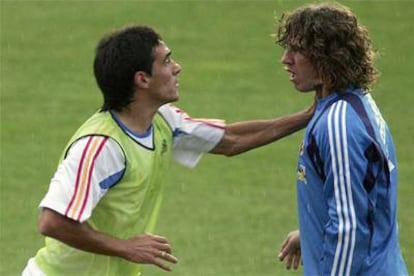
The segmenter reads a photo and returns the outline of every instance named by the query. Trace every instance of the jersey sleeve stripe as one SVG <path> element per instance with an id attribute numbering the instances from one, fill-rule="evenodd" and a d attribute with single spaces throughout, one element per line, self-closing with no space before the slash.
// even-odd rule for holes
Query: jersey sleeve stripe
<path id="1" fill-rule="evenodd" d="M 211 127 L 222 129 L 225 129 L 225 127 L 222 120 L 206 119 L 186 117 L 185 120 L 189 121 L 194 122 L 202 123 Z"/>
<path id="2" fill-rule="evenodd" d="M 348 254 L 348 258 L 347 262 L 345 266 L 345 275 L 350 275 L 351 271 L 353 256 L 354 251 L 355 247 L 356 231 L 357 226 L 356 220 L 355 209 L 352 190 L 352 185 L 350 169 L 350 163 L 347 140 L 348 135 L 346 125 L 346 114 L 345 114 L 348 103 L 346 103 L 343 113 L 342 119 L 343 123 L 344 133 L 343 137 L 344 141 L 344 156 L 345 160 L 347 160 L 345 170 L 345 180 L 347 191 L 348 198 L 349 202 L 350 228 L 351 233 L 348 233 L 348 237 L 350 234 L 350 246 Z"/>
<path id="3" fill-rule="evenodd" d="M 86 186 L 86 192 L 85 197 L 84 197 L 82 206 L 77 219 L 80 220 L 85 209 L 89 196 L 90 189 L 93 172 L 94 167 L 96 160 L 104 145 L 108 139 L 108 137 L 103 137 L 91 161 L 91 164 L 89 168 L 88 174 L 88 178 Z"/>
<path id="4" fill-rule="evenodd" d="M 335 156 L 336 154 L 336 148 L 334 147 L 335 143 L 333 140 L 334 136 L 333 122 L 334 112 L 337 105 L 335 102 L 330 109 L 328 115 L 328 133 L 330 149 L 331 160 L 332 164 L 333 180 L 335 199 L 337 203 L 336 210 L 339 215 L 341 212 L 341 205 L 339 200 L 338 179 L 336 172 L 337 172 L 337 165 Z M 332 268 L 331 275 L 334 275 L 336 271 L 336 267 L 338 266 L 339 256 L 342 245 L 342 235 L 338 230 L 338 238 L 334 260 Z M 342 228 L 343 223 L 343 219 L 340 214 L 338 217 L 338 228 Z"/>
<path id="5" fill-rule="evenodd" d="M 79 183 L 81 174 L 81 170 L 83 166 L 84 160 L 85 162 L 85 157 L 88 151 L 90 145 L 93 138 L 93 136 L 90 136 L 84 149 L 80 160 L 79 165 L 77 172 L 77 176 L 76 176 L 74 192 L 67 208 L 65 212 L 65 216 L 69 216 L 69 212 L 71 209 L 75 199 L 78 192 L 79 187 Z"/>
<path id="6" fill-rule="evenodd" d="M 107 137 L 97 136 L 91 136 L 88 141 L 85 147 L 79 164 L 77 178 L 76 176 L 75 190 L 70 203 L 66 211 L 66 215 L 71 218 L 75 219 L 79 219 L 79 213 L 83 210 L 81 209 L 84 204 L 81 204 L 83 197 L 86 201 L 89 189 L 88 182 L 90 178 L 89 174 L 93 172 L 89 169 L 92 167 L 93 168 L 94 159 L 102 148 L 103 144 L 107 141 Z M 78 216 L 75 214 L 78 213 Z"/>
<path id="7" fill-rule="evenodd" d="M 78 192 L 76 195 L 75 202 L 74 206 L 71 211 L 70 217 L 74 218 L 76 217 L 75 213 L 79 210 L 80 206 L 81 199 L 82 199 L 85 193 L 86 185 L 86 181 L 92 157 L 96 149 L 98 143 L 101 138 L 102 137 L 93 137 L 92 140 L 90 148 L 87 153 L 85 157 L 85 160 L 84 165 L 81 169 L 80 174 L 80 183 Z"/>
<path id="8" fill-rule="evenodd" d="M 355 228 L 356 224 L 355 213 L 352 196 L 351 180 L 350 173 L 350 165 L 348 153 L 348 148 L 346 126 L 346 113 L 347 103 L 343 101 L 339 101 L 333 105 L 328 114 L 328 130 L 330 149 L 334 187 L 334 193 L 336 205 L 336 209 L 338 218 L 338 238 L 335 252 L 334 261 L 332 266 L 331 275 L 349 275 L 350 271 L 350 267 L 352 264 L 353 252 L 355 244 Z"/>

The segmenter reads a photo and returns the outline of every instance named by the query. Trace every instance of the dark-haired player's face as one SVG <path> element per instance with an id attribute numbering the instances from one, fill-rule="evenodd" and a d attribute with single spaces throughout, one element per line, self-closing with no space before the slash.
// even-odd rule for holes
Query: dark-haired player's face
<path id="1" fill-rule="evenodd" d="M 290 80 L 294 85 L 297 90 L 303 92 L 316 91 L 322 88 L 322 81 L 315 67 L 311 63 L 304 55 L 297 51 L 286 49 L 280 61 L 285 65 L 285 69 L 290 75 Z"/>
<path id="2" fill-rule="evenodd" d="M 161 41 L 159 45 L 154 48 L 154 55 L 155 59 L 153 63 L 152 74 L 149 78 L 149 85 L 151 89 L 151 96 L 153 100 L 158 102 L 162 104 L 177 101 L 179 97 L 179 81 L 178 76 L 181 70 L 180 65 L 172 59 L 171 55 L 171 51 L 164 42 Z"/>

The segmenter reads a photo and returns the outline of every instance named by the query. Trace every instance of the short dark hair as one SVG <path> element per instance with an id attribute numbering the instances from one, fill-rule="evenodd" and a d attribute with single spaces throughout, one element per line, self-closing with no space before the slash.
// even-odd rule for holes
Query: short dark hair
<path id="1" fill-rule="evenodd" d="M 100 111 L 113 109 L 118 111 L 130 104 L 134 91 L 134 76 L 137 71 L 143 71 L 151 75 L 154 58 L 153 48 L 159 44 L 162 39 L 160 35 L 153 29 L 147 26 L 129 26 L 111 33 L 103 37 L 98 44 L 95 51 L 94 68 L 94 74 L 98 85 L 103 95 L 104 101 Z"/>
<path id="2" fill-rule="evenodd" d="M 370 39 L 367 30 L 363 26 L 359 25 L 356 17 L 349 8 L 335 3 L 321 3 L 319 4 L 312 4 L 301 7 L 292 12 L 287 12 L 282 15 L 279 21 L 279 25 L 276 43 L 284 48 L 288 48 L 298 51 L 307 57 L 316 68 L 324 83 L 330 91 L 342 92 L 349 86 L 353 86 L 365 89 L 369 89 L 371 85 L 375 82 L 378 76 L 378 72 L 373 64 L 376 53 L 372 48 Z"/>

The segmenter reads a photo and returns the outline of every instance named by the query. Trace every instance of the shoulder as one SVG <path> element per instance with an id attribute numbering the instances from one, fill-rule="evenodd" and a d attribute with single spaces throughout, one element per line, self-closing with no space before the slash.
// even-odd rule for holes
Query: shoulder
<path id="1" fill-rule="evenodd" d="M 159 108 L 158 113 L 163 119 L 167 124 L 172 132 L 173 132 L 182 125 L 182 123 L 183 117 L 188 116 L 183 110 L 170 104 L 165 104 Z"/>
<path id="2" fill-rule="evenodd" d="M 124 151 L 121 146 L 114 138 L 104 135 L 87 135 L 79 138 L 72 143 L 68 148 L 65 154 L 65 158 L 69 156 L 80 158 L 86 158 L 88 155 L 90 159 L 91 158 L 103 157 L 112 158 L 116 157 L 117 160 L 125 160 L 125 155 Z"/>
<path id="3" fill-rule="evenodd" d="M 361 123 L 361 114 L 360 116 L 361 111 L 355 108 L 355 106 L 348 101 L 344 99 L 339 99 L 330 105 L 324 113 L 322 122 L 324 122 L 325 126 L 329 128 L 330 127 L 345 127 L 349 128 L 358 127 Z"/>
<path id="4" fill-rule="evenodd" d="M 187 114 L 183 110 L 171 104 L 164 104 L 166 105 L 162 105 L 158 110 L 161 114 L 169 117 L 170 116 L 178 116 L 183 114 Z"/>
<path id="5" fill-rule="evenodd" d="M 314 133 L 321 144 L 325 146 L 335 147 L 342 145 L 341 147 L 349 146 L 356 147 L 365 147 L 371 140 L 362 116 L 360 110 L 348 101 L 343 99 L 339 99 L 330 105 L 323 114 L 319 124 L 316 128 Z"/>
<path id="6" fill-rule="evenodd" d="M 173 128 L 184 118 L 189 117 L 187 113 L 181 109 L 173 105 L 169 104 L 164 104 L 166 105 L 161 106 L 158 111 L 160 115 L 164 118 L 167 123 Z"/>
<path id="7" fill-rule="evenodd" d="M 320 116 L 313 129 L 309 134 L 314 136 L 321 142 L 326 145 L 341 137 L 343 138 L 350 135 L 355 136 L 365 135 L 365 126 L 357 109 L 348 101 L 344 99 L 338 99 L 325 108 Z"/>
<path id="8" fill-rule="evenodd" d="M 187 132 L 187 133 L 199 128 L 218 129 L 221 131 L 225 128 L 225 121 L 220 119 L 204 118 L 196 118 L 192 117 L 183 110 L 171 104 L 167 104 L 159 108 L 159 112 L 167 122 L 174 131 L 179 130 Z"/>

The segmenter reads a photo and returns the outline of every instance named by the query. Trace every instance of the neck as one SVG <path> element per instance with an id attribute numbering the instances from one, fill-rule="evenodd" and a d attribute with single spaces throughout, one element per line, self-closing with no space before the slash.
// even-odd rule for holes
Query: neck
<path id="1" fill-rule="evenodd" d="M 154 117 L 158 109 L 158 106 L 150 108 L 144 104 L 140 104 L 135 101 L 128 106 L 123 109 L 117 113 L 120 120 L 130 129 L 136 133 L 141 134 L 145 133 L 151 125 Z"/>
<path id="2" fill-rule="evenodd" d="M 321 86 L 319 87 L 314 91 L 316 92 L 316 96 L 318 99 L 322 99 L 326 97 L 332 93 L 328 90 L 327 90 L 325 86 Z"/>

